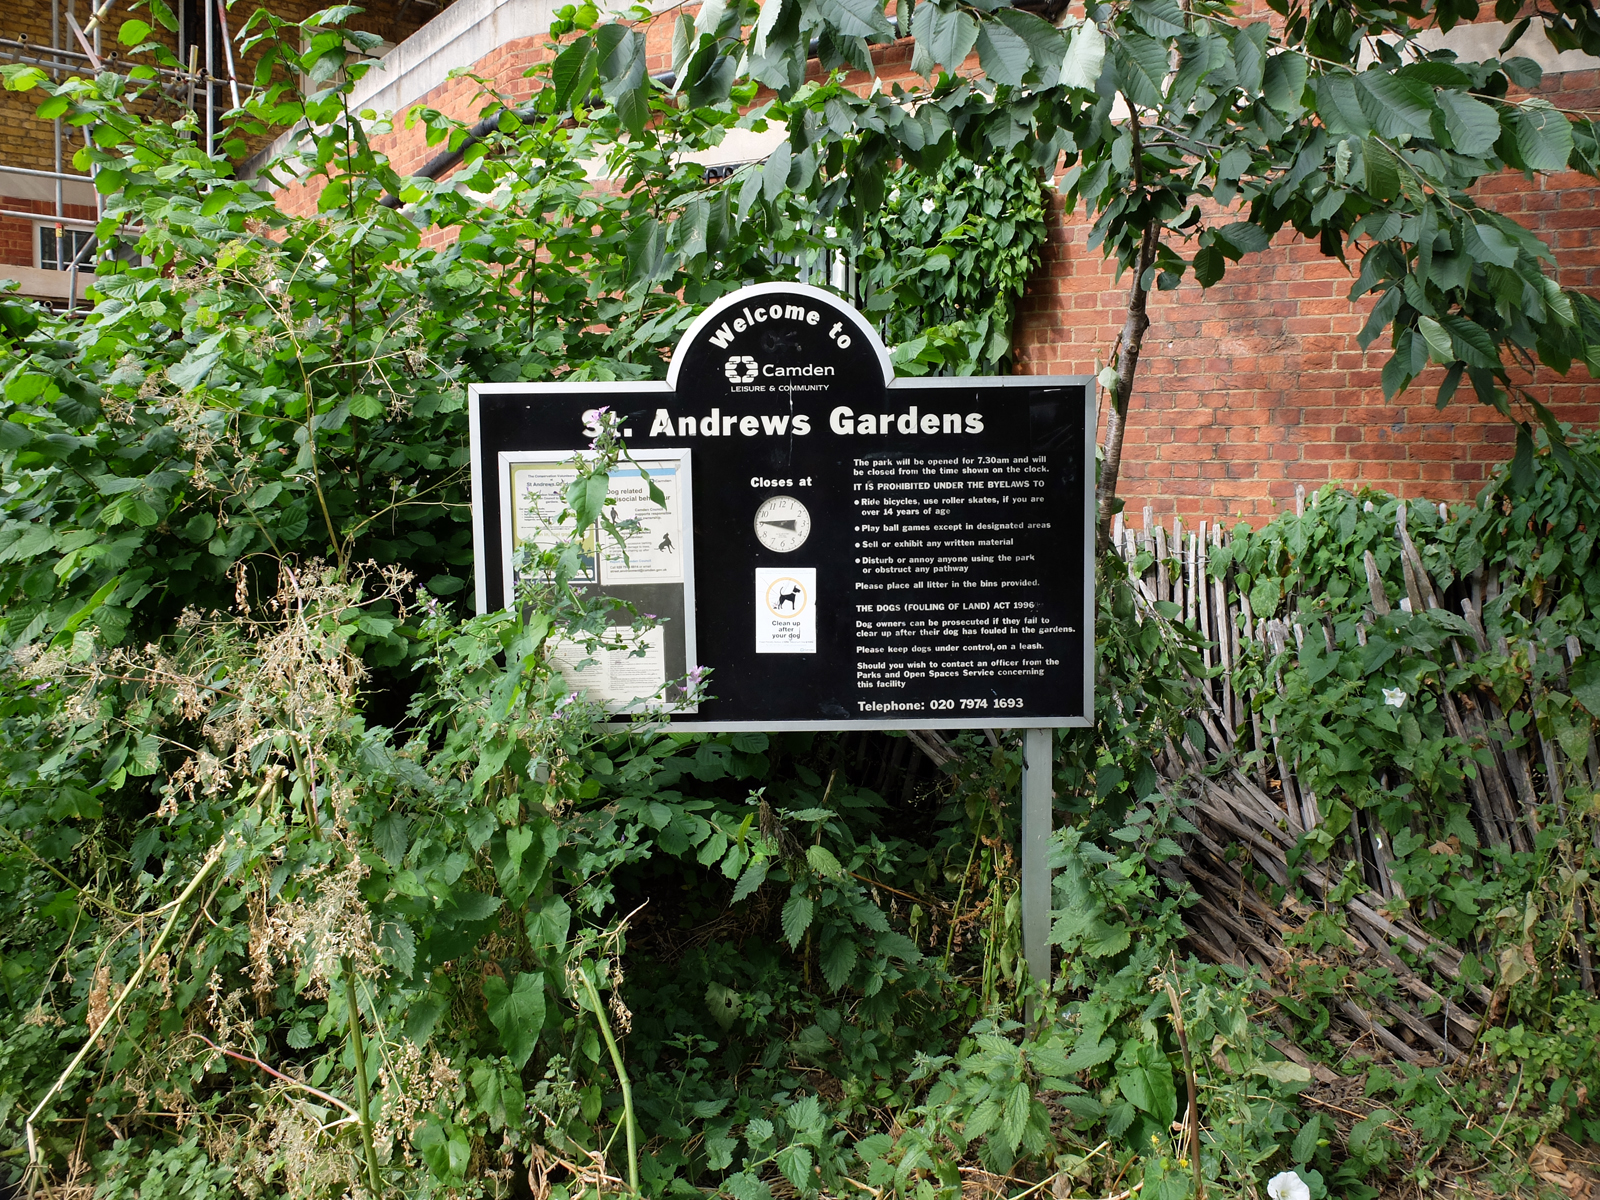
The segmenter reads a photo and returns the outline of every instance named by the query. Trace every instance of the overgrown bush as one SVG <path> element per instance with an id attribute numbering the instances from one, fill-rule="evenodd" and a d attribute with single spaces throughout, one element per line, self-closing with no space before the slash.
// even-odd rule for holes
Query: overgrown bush
<path id="1" fill-rule="evenodd" d="M 463 618 L 458 606 L 469 570 L 463 391 L 469 380 L 654 377 L 696 308 L 751 278 L 774 278 L 856 244 L 832 232 L 847 162 L 770 163 L 716 183 L 686 157 L 740 124 L 818 119 L 830 82 L 787 109 L 685 93 L 642 114 L 612 107 L 591 30 L 446 185 L 397 178 L 343 107 L 343 84 L 307 97 L 271 76 L 354 79 L 366 67 L 330 12 L 296 28 L 262 18 L 265 89 L 237 122 L 318 127 L 285 166 L 324 185 L 315 218 L 287 219 L 265 189 L 196 150 L 188 125 L 132 115 L 138 78 L 66 82 L 45 102 L 71 123 L 88 124 L 111 227 L 139 226 L 143 265 L 108 266 L 81 321 L 3 303 L 0 559 L 0 1171 L 20 1183 L 33 1121 L 38 1172 L 104 1196 L 587 1195 L 592 1192 L 952 1196 L 979 1169 L 990 1186 L 1057 1175 L 1056 1193 L 1256 1194 L 1268 1173 L 1296 1166 L 1321 1194 L 1357 1196 L 1399 1156 L 1387 1116 L 1342 1135 L 1295 1101 L 1311 1075 L 1271 1043 L 1261 1012 L 1298 1003 L 1305 1044 L 1320 1050 L 1318 994 L 1267 998 L 1258 979 L 1184 954 L 1184 883 L 1171 869 L 1192 829 L 1154 764 L 1173 744 L 1203 739 L 1184 678 L 1204 670 L 1182 626 L 1142 618 L 1116 563 L 1099 590 L 1096 728 L 1062 735 L 1057 765 L 1056 923 L 1061 972 L 1024 1030 L 1015 843 L 1020 749 L 1005 736 L 961 735 L 942 770 L 924 769 L 902 738 L 597 731 L 542 652 L 552 631 L 594 637 L 606 622 L 562 586 L 559 547 L 529 612 Z M 1010 301 L 1038 239 L 1036 182 L 1006 163 L 900 179 L 904 210 L 863 231 L 863 273 L 923 256 L 879 312 L 908 369 L 966 370 L 1002 358 Z M 1554 976 L 1543 991 L 1519 979 L 1493 1053 L 1530 1066 L 1523 1095 L 1575 1106 L 1594 1069 L 1578 1057 L 1593 1009 Z M 960 192 L 968 216 L 1020 194 L 1003 286 L 950 295 L 921 236 L 922 197 Z M 1330 797 L 1447 831 L 1466 764 L 1458 748 L 1375 739 L 1414 786 L 1330 777 Z M 1356 574 L 1346 547 L 1303 576 L 1316 517 L 1238 540 L 1265 585 L 1331 597 Z M 1452 1107 L 1493 1104 L 1494 1073 L 1471 1096 L 1439 1075 L 1370 1072 L 1366 1084 L 1434 1141 L 1482 1130 Z M 1450 545 L 1534 548 L 1514 504 Z M 1305 687 L 1281 711 L 1311 754 L 1325 689 Z M 939 243 L 952 260 L 986 235 L 952 205 Z M 1395 672 L 1438 647 L 1421 624 L 1396 626 Z M 1514 1104 L 1482 1155 L 1551 1122 Z M 1540 458 L 1528 467 L 1555 520 L 1568 479 Z M 612 460 L 609 442 L 571 496 L 580 517 Z M 1557 855 L 1502 866 L 1542 888 Z M 1548 588 L 1567 595 L 1588 572 L 1586 548 Z M 1201 1150 L 1179 1133 L 1195 1078 Z M 1428 899 L 1465 895 L 1467 859 Z M 427 113 L 435 141 L 461 139 L 461 127 Z M 602 158 L 613 187 L 585 181 Z"/>

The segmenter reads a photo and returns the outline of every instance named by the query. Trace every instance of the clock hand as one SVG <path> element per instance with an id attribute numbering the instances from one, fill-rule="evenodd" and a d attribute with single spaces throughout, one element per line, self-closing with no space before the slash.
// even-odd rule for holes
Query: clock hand
<path id="1" fill-rule="evenodd" d="M 797 520 L 763 520 L 761 524 L 782 528 L 792 532 L 796 530 L 797 524 Z"/>

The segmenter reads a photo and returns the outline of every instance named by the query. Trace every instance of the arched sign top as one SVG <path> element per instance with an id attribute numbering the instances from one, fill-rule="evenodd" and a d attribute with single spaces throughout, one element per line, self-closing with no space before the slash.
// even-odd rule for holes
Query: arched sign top
<path id="1" fill-rule="evenodd" d="M 670 365 L 666 383 L 675 391 L 722 396 L 755 392 L 778 393 L 815 390 L 818 384 L 848 380 L 856 387 L 877 374 L 886 388 L 895 377 L 886 346 L 861 313 L 841 298 L 818 287 L 797 283 L 775 282 L 744 287 L 719 300 L 699 316 L 680 339 Z"/>
<path id="2" fill-rule="evenodd" d="M 629 454 L 609 471 L 607 505 L 623 534 L 581 541 L 575 583 L 657 619 L 624 648 L 576 645 L 552 652 L 569 684 L 617 715 L 665 705 L 672 726 L 712 731 L 1086 726 L 1094 718 L 1093 383 L 1092 377 L 894 377 L 887 350 L 867 319 L 840 296 L 801 283 L 768 283 L 733 291 L 694 320 L 679 342 L 666 380 L 474 384 L 469 393 L 477 595 L 481 612 L 516 604 L 539 568 L 535 554 L 575 532 L 566 495 L 579 474 L 578 459 L 611 414 Z"/>

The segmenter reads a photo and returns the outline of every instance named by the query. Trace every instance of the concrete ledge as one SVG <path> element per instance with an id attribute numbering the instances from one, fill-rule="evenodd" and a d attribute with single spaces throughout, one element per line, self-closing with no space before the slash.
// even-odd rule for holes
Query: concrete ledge
<path id="1" fill-rule="evenodd" d="M 10 198 L 54 204 L 56 180 L 0 171 L 0 198 Z M 68 205 L 76 205 L 94 208 L 96 198 L 93 183 L 86 179 L 80 180 L 62 180 L 63 202 Z M 46 218 L 54 214 L 40 213 L 41 218 Z"/>
<path id="2" fill-rule="evenodd" d="M 383 116 L 396 115 L 448 81 L 451 70 L 470 68 L 508 42 L 548 32 L 554 12 L 566 0 L 457 0 L 385 56 L 380 66 L 371 69 L 355 87 L 350 102 L 354 111 L 370 109 Z M 241 165 L 241 174 L 248 179 L 285 150 L 291 135 L 286 132 Z"/>
<path id="3" fill-rule="evenodd" d="M 1512 26 L 1495 21 L 1458 25 L 1447 33 L 1434 29 L 1423 30 L 1417 37 L 1417 43 L 1429 50 L 1446 49 L 1453 51 L 1461 61 L 1481 61 L 1500 57 L 1499 48 Z M 1551 44 L 1542 25 L 1535 21 L 1504 57 L 1528 57 L 1538 64 L 1547 75 L 1599 68 L 1600 60 L 1579 50 L 1559 51 Z"/>
<path id="4" fill-rule="evenodd" d="M 0 280 L 6 279 L 17 280 L 20 285 L 16 294 L 29 298 L 64 301 L 69 298 L 70 273 L 29 267 L 0 264 Z M 93 273 L 80 271 L 77 276 L 77 299 L 86 300 L 89 286 L 96 280 Z"/>

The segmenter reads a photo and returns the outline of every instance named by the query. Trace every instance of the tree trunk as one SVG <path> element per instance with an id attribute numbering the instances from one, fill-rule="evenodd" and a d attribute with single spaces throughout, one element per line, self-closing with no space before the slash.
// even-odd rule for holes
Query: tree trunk
<path id="1" fill-rule="evenodd" d="M 1127 417 L 1144 335 L 1148 328 L 1146 274 L 1154 261 L 1158 242 L 1158 222 L 1153 217 L 1144 231 L 1130 289 L 1126 318 L 1113 365 L 1118 376 L 1108 418 L 1097 495 L 1097 541 L 1103 553 L 1109 546 Z"/>

